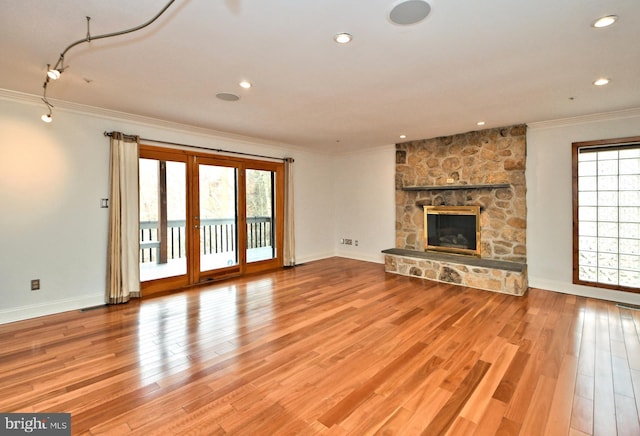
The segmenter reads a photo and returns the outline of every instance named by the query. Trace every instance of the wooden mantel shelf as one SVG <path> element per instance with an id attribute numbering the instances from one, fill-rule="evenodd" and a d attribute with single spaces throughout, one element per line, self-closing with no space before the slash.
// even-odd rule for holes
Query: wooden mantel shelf
<path id="1" fill-rule="evenodd" d="M 453 190 L 457 190 L 484 189 L 495 189 L 510 188 L 512 185 L 505 183 L 503 184 L 461 184 L 439 185 L 415 186 L 407 186 L 400 188 L 404 191 L 432 191 Z"/>

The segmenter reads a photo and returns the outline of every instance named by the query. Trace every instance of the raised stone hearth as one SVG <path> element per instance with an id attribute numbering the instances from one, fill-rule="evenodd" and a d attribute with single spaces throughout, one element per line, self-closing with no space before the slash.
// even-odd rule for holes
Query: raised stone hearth
<path id="1" fill-rule="evenodd" d="M 450 136 L 396 144 L 396 248 L 385 251 L 386 271 L 391 272 L 522 296 L 527 288 L 526 254 L 526 125 L 509 126 Z M 424 206 L 480 206 L 480 257 L 456 255 L 451 258 L 437 258 L 442 254 L 425 252 Z"/>
<path id="2" fill-rule="evenodd" d="M 385 255 L 385 271 L 402 275 L 416 277 L 480 289 L 520 296 L 526 292 L 528 285 L 526 264 L 513 262 L 490 260 L 475 257 L 441 253 L 421 252 L 413 250 L 394 249 L 382 250 Z"/>

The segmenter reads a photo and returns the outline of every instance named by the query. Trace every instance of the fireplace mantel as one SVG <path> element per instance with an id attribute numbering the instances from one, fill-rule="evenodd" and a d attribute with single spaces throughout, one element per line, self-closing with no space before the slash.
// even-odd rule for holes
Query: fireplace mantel
<path id="1" fill-rule="evenodd" d="M 400 188 L 404 191 L 432 191 L 455 190 L 466 190 L 493 189 L 499 189 L 510 188 L 511 184 L 505 183 L 503 184 L 459 184 L 437 185 L 415 186 L 407 186 Z"/>

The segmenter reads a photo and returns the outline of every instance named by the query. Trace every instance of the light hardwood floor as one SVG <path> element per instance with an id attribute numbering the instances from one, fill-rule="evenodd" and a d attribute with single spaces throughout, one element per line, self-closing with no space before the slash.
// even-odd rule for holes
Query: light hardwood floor
<path id="1" fill-rule="evenodd" d="M 73 434 L 231 434 L 264 435 L 282 434 L 515 435 L 558 434 L 639 435 L 640 381 L 640 312 L 619 308 L 613 303 L 533 289 L 524 297 L 516 297 L 384 273 L 382 265 L 334 257 L 285 270 L 217 283 L 179 293 L 111 307 L 65 313 L 0 326 L 0 412 L 70 412 Z"/>

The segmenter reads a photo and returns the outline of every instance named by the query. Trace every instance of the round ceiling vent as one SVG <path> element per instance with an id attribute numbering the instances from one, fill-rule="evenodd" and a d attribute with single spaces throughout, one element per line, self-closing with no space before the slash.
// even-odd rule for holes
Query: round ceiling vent
<path id="1" fill-rule="evenodd" d="M 431 10 L 431 6 L 425 0 L 408 0 L 399 3 L 391 10 L 389 17 L 392 22 L 399 25 L 411 25 L 420 22 L 428 16 Z"/>
<path id="2" fill-rule="evenodd" d="M 215 96 L 219 99 L 225 101 L 229 101 L 231 102 L 239 100 L 239 96 L 229 93 L 219 93 Z"/>

